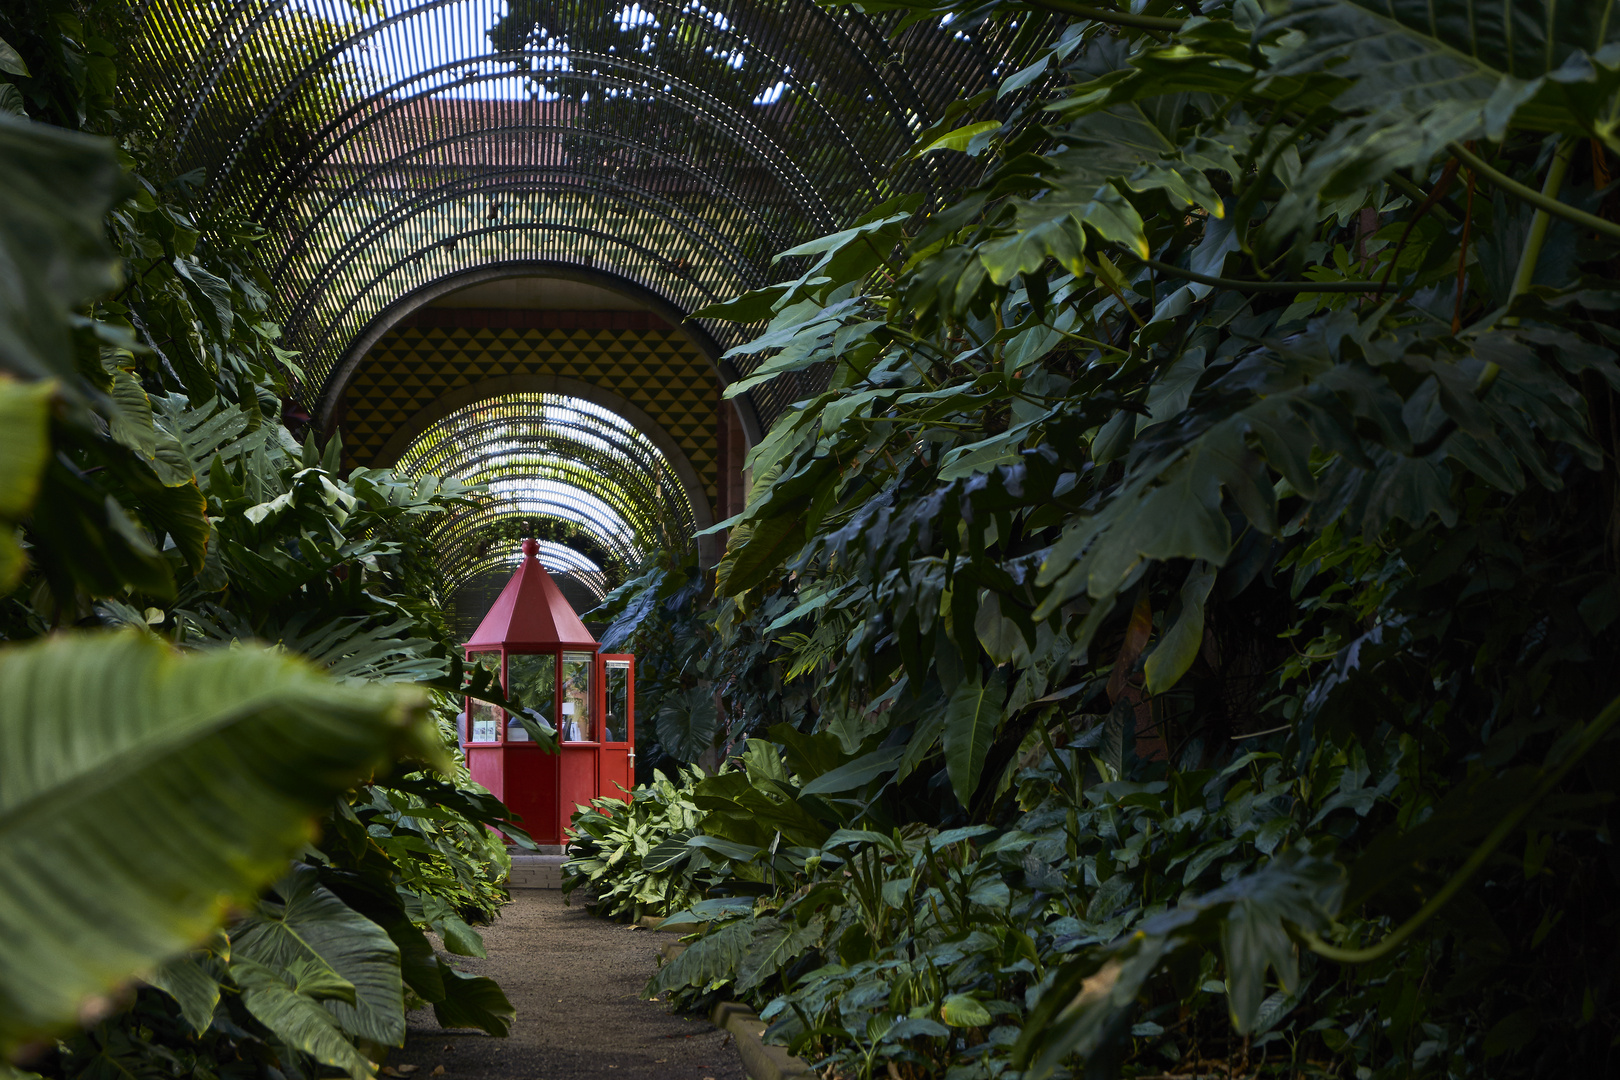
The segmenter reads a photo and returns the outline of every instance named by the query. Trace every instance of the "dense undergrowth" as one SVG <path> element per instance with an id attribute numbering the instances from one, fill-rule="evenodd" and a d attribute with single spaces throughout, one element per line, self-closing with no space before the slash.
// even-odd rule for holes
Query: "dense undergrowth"
<path id="1" fill-rule="evenodd" d="M 572 873 L 618 914 L 694 914 L 709 926 L 648 988 L 694 1006 L 723 995 L 753 1001 L 779 1038 L 835 1076 L 1270 1075 L 1489 1077 L 1610 1074 L 1617 1062 L 1615 854 L 1617 531 L 1614 168 L 1620 100 L 1620 24 L 1607 5 L 1329 0 L 1130 5 L 874 3 L 961 27 L 1073 11 L 1072 25 L 1038 61 L 923 134 L 913 154 L 973 154 L 983 171 L 968 191 L 898 194 L 847 230 L 787 253 L 798 277 L 709 311 L 763 328 L 743 350 L 769 359 L 730 394 L 781 371 L 823 372 L 828 389 L 791 410 L 750 454 L 752 492 L 714 575 L 671 558 L 619 591 L 617 627 L 649 675 L 641 702 L 665 754 L 686 761 L 715 746 L 729 763 L 585 813 Z"/>
<path id="2" fill-rule="evenodd" d="M 436 600 L 437 575 L 420 542 L 424 526 L 477 494 L 459 485 L 365 469 L 339 474 L 339 447 L 295 434 L 298 357 L 280 348 L 251 222 L 194 217 L 195 176 L 173 176 L 153 142 L 158 126 L 121 80 L 135 33 L 129 4 L 30 0 L 0 10 L 0 693 L 0 1074 L 56 1077 L 369 1077 L 405 1035 L 405 1009 L 431 1004 L 443 1024 L 506 1034 L 514 1011 L 495 982 L 457 970 L 452 955 L 483 956 L 478 930 L 504 903 L 508 853 L 490 824 L 521 837 L 500 803 L 471 781 L 458 760 L 452 714 L 463 676 Z"/>

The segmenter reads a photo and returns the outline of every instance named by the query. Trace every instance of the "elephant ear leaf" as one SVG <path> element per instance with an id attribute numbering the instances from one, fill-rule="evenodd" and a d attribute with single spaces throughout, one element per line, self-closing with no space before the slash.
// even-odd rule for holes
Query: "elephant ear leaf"
<path id="1" fill-rule="evenodd" d="M 297 972 L 303 993 L 322 998 L 344 1032 L 385 1045 L 402 1045 L 405 1033 L 402 973 L 399 948 L 381 926 L 350 908 L 319 883 L 318 870 L 300 865 L 274 887 L 282 902 L 261 901 L 256 912 L 231 930 L 233 957 L 245 958 L 276 971 Z M 347 993 L 315 989 L 314 976 L 322 976 L 321 987 L 342 981 Z"/>
<path id="2" fill-rule="evenodd" d="M 146 981 L 170 996 L 179 1005 L 183 1019 L 196 1033 L 201 1034 L 209 1028 L 220 997 L 221 984 L 213 969 L 214 963 L 207 954 L 192 953 L 170 961 L 146 976 Z"/>
<path id="3" fill-rule="evenodd" d="M 241 991 L 243 1004 L 258 1020 L 289 1045 L 310 1055 L 323 1064 L 343 1069 L 354 1080 L 368 1080 L 375 1075 L 369 1061 L 344 1035 L 336 1019 L 320 1002 L 299 987 L 297 972 L 279 972 L 246 958 L 236 956 L 231 963 L 231 975 Z"/>
<path id="4" fill-rule="evenodd" d="M 68 635 L 0 651 L 0 867 L 0 1050 L 0 1055 L 71 1024 L 82 1005 L 202 941 L 229 906 L 250 906 L 262 887 L 286 873 L 287 861 L 307 842 L 311 821 L 327 810 L 335 796 L 397 756 L 436 757 L 436 734 L 414 690 L 338 685 L 298 660 L 250 646 L 183 656 L 149 635 Z"/>

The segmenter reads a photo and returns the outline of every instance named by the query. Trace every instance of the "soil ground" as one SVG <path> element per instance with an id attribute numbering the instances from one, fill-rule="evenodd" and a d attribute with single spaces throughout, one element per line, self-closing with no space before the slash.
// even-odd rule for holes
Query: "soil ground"
<path id="1" fill-rule="evenodd" d="M 389 1066 L 415 1065 L 409 1080 L 747 1080 L 731 1036 L 699 1018 L 672 1014 L 664 1003 L 642 1000 L 640 992 L 657 965 L 658 950 L 673 937 L 592 917 L 578 901 L 566 907 L 558 890 L 516 890 L 501 919 L 482 931 L 488 959 L 454 958 L 460 969 L 496 979 L 518 1013 L 509 1038 L 499 1040 L 479 1032 L 438 1028 L 431 1010 L 410 1013 L 407 1045 L 389 1056 Z"/>

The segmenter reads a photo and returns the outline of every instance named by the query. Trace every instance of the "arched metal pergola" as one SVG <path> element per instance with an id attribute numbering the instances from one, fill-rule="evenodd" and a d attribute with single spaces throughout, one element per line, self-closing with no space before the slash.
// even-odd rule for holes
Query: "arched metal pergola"
<path id="1" fill-rule="evenodd" d="M 267 230 L 264 249 L 288 345 L 302 352 L 304 404 L 320 416 L 340 397 L 354 366 L 342 360 L 401 300 L 454 276 L 517 264 L 541 264 L 611 274 L 685 314 L 781 276 L 775 253 L 838 227 L 895 189 L 945 191 L 963 179 L 969 158 L 936 154 L 889 169 L 949 103 L 995 85 L 1055 30 L 1049 22 L 997 22 L 966 28 L 925 20 L 903 28 L 898 13 L 876 17 L 799 0 L 146 0 L 138 9 L 146 45 L 127 77 L 164 120 L 167 148 L 181 171 L 202 169 L 203 219 L 248 218 Z M 755 432 L 769 425 L 807 386 L 784 378 L 752 391 L 740 404 Z M 735 326 L 704 323 L 694 333 L 715 352 L 744 340 Z M 747 361 L 715 371 L 722 383 L 753 369 Z"/>

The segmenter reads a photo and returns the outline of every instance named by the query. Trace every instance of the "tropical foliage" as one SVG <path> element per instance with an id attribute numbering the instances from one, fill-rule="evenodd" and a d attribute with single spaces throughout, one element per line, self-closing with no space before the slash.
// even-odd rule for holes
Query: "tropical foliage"
<path id="1" fill-rule="evenodd" d="M 1521 1075 L 1614 1070 L 1616 923 L 1608 906 L 1616 716 L 1617 506 L 1613 165 L 1620 105 L 1620 23 L 1605 4 L 1247 0 L 1194 4 L 872 3 L 961 28 L 1069 12 L 1069 26 L 1036 61 L 921 136 L 913 155 L 971 155 L 981 171 L 969 189 L 894 198 L 842 232 L 785 253 L 790 279 L 709 311 L 761 328 L 745 351 L 770 357 L 751 378 L 819 371 L 827 388 L 784 416 L 749 457 L 754 486 L 712 585 L 673 607 L 667 578 L 616 598 L 628 632 L 681 632 L 684 730 L 698 731 L 715 695 L 712 746 L 751 761 L 691 785 L 701 829 L 686 845 L 738 844 L 729 881 L 706 890 L 727 909 L 651 989 L 752 996 L 781 1036 L 843 1076 L 1148 1074 Z M 772 681 L 804 695 L 786 717 L 760 688 Z M 749 789 L 749 815 L 721 810 L 726 783 Z M 795 741 L 814 740 L 835 756 L 812 766 Z M 861 783 L 811 790 L 838 768 Z"/>
<path id="2" fill-rule="evenodd" d="M 505 850 L 488 825 L 522 838 L 501 804 L 471 782 L 456 757 L 450 702 L 464 680 L 435 604 L 435 573 L 417 541 L 425 524 L 477 493 L 429 478 L 409 481 L 375 469 L 339 473 L 340 447 L 294 436 L 297 358 L 280 347 L 251 223 L 195 219 L 188 203 L 197 178 L 171 175 L 149 147 L 155 125 L 118 92 L 125 5 L 32 0 L 0 11 L 0 487 L 0 911 L 0 1073 L 19 1067 L 53 1077 L 121 1075 L 317 1077 L 335 1068 L 363 1080 L 404 1036 L 406 1006 L 432 1004 L 442 1024 L 505 1034 L 513 1010 L 493 981 L 458 971 L 448 954 L 483 955 L 477 930 L 504 902 Z"/>

